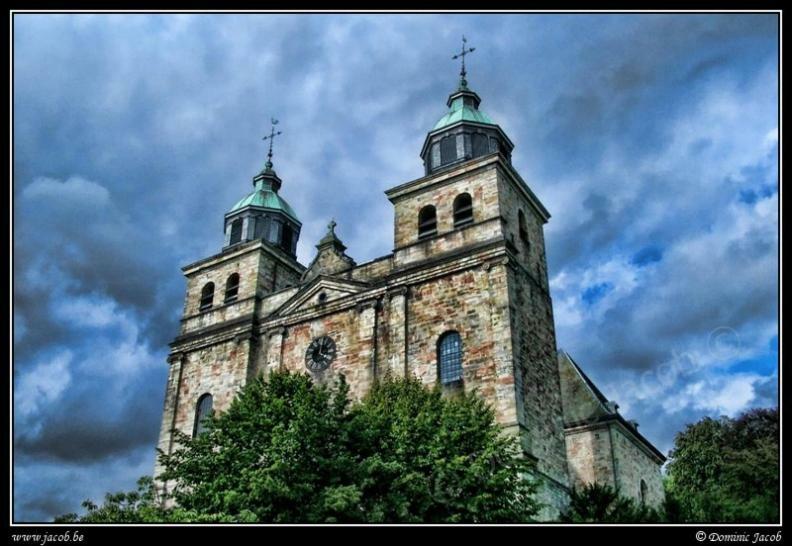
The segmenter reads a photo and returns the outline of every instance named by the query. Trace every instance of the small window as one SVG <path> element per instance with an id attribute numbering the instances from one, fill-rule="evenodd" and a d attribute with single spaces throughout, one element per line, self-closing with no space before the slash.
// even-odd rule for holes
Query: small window
<path id="1" fill-rule="evenodd" d="M 440 145 L 441 166 L 455 161 L 457 159 L 456 138 L 454 134 L 441 139 Z"/>
<path id="2" fill-rule="evenodd" d="M 497 139 L 495 138 L 490 138 L 490 151 L 494 152 L 499 151 L 499 144 Z"/>
<path id="3" fill-rule="evenodd" d="M 473 157 L 477 157 L 485 155 L 489 153 L 489 147 L 488 138 L 485 134 L 475 133 L 472 136 L 472 143 Z"/>
<path id="4" fill-rule="evenodd" d="M 436 210 L 434 206 L 428 205 L 421 209 L 419 213 L 419 226 L 418 235 L 419 239 L 435 235 L 437 232 L 437 227 Z"/>
<path id="5" fill-rule="evenodd" d="M 211 394 L 206 393 L 200 397 L 196 406 L 196 413 L 194 425 L 193 437 L 195 437 L 202 433 L 206 430 L 206 420 L 211 414 L 213 406 L 213 402 Z"/>
<path id="6" fill-rule="evenodd" d="M 238 274 L 234 273 L 228 277 L 226 284 L 224 303 L 232 303 L 236 301 L 238 296 L 239 282 L 240 279 Z"/>
<path id="7" fill-rule="evenodd" d="M 266 233 L 266 229 L 268 226 L 268 219 L 266 216 L 262 216 L 255 219 L 255 239 L 261 239 L 265 238 Z"/>
<path id="8" fill-rule="evenodd" d="M 240 242 L 242 237 L 242 223 L 243 223 L 242 219 L 238 219 L 233 221 L 231 227 L 230 244 L 234 244 Z"/>
<path id="9" fill-rule="evenodd" d="M 203 288 L 201 292 L 201 296 L 199 308 L 199 311 L 205 311 L 211 309 L 213 304 L 214 286 L 213 282 L 208 282 Z"/>
<path id="10" fill-rule="evenodd" d="M 292 249 L 292 245 L 293 231 L 290 225 L 284 223 L 282 231 L 281 247 L 287 252 L 291 253 Z"/>
<path id="11" fill-rule="evenodd" d="M 519 236 L 522 241 L 527 244 L 529 243 L 528 232 L 527 232 L 525 216 L 522 210 L 518 210 L 518 220 Z"/>
<path id="12" fill-rule="evenodd" d="M 646 483 L 642 478 L 640 481 L 640 499 L 641 505 L 645 505 L 647 500 L 647 496 L 648 488 Z"/>
<path id="13" fill-rule="evenodd" d="M 454 227 L 456 228 L 471 224 L 473 221 L 472 197 L 467 193 L 463 193 L 456 197 L 453 204 L 454 216 Z"/>
<path id="14" fill-rule="evenodd" d="M 461 338 L 458 332 L 452 331 L 444 334 L 438 339 L 438 374 L 441 383 L 445 385 L 462 380 L 462 345 Z"/>
<path id="15" fill-rule="evenodd" d="M 270 226 L 269 233 L 267 238 L 268 242 L 276 245 L 280 238 L 280 227 L 281 223 L 274 220 L 270 222 Z"/>

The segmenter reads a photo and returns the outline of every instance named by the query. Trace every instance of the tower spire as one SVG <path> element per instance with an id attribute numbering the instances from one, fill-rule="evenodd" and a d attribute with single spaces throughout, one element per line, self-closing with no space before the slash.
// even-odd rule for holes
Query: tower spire
<path id="1" fill-rule="evenodd" d="M 462 39 L 462 51 L 451 58 L 455 60 L 461 57 L 460 89 L 467 89 L 466 73 L 465 62 L 465 56 L 475 51 L 475 47 L 466 48 L 467 39 L 463 34 Z"/>
<path id="2" fill-rule="evenodd" d="M 274 118 L 271 118 L 271 134 L 262 138 L 263 141 L 269 140 L 268 160 L 265 165 L 266 172 L 272 171 L 273 163 L 272 165 L 273 148 L 273 144 L 275 136 L 282 134 L 282 131 L 275 131 L 275 126 L 280 122 Z"/>

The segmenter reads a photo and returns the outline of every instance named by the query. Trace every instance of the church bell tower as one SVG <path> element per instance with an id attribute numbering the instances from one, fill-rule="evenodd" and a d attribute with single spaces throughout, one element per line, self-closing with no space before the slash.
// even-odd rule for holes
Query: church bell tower
<path id="1" fill-rule="evenodd" d="M 272 141 L 281 131 L 275 132 L 277 121 L 273 119 L 271 134 L 264 139 L 270 142 L 268 158 L 264 168 L 253 179 L 253 191 L 237 202 L 224 216 L 224 243 L 219 253 L 183 267 L 187 287 L 179 335 L 170 343 L 169 370 L 162 424 L 158 448 L 169 454 L 174 448 L 171 430 L 177 429 L 189 435 L 198 434 L 202 417 L 212 410 L 226 410 L 238 390 L 257 373 L 257 329 L 260 323 L 257 314 L 261 299 L 273 293 L 298 284 L 306 268 L 296 260 L 296 250 L 301 224 L 295 212 L 280 194 L 282 182 L 272 166 Z M 161 471 L 158 465 L 154 475 Z"/>

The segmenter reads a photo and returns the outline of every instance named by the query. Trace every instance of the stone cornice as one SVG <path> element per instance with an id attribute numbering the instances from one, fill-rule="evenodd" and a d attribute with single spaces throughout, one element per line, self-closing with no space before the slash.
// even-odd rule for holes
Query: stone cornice
<path id="1" fill-rule="evenodd" d="M 223 322 L 192 331 L 188 333 L 177 336 L 169 345 L 174 353 L 178 351 L 194 350 L 194 347 L 186 347 L 192 342 L 201 339 L 220 337 L 224 342 L 225 338 L 233 339 L 235 335 L 240 334 L 240 327 L 249 329 L 255 324 L 256 320 L 255 314 L 249 314 L 232 320 Z M 206 345 L 212 345 L 218 343 L 215 341 Z"/>
<path id="2" fill-rule="evenodd" d="M 435 258 L 425 262 L 413 264 L 409 267 L 386 277 L 383 281 L 359 292 L 333 300 L 322 307 L 316 306 L 281 316 L 271 315 L 260 319 L 259 331 L 267 331 L 275 327 L 290 326 L 316 319 L 327 315 L 354 310 L 362 303 L 385 296 L 392 297 L 391 293 L 408 295 L 409 286 L 415 285 L 470 269 L 480 267 L 483 263 L 499 256 L 505 256 L 502 241 L 496 240 L 465 249 L 462 253 L 458 251 L 439 259 Z"/>
<path id="3" fill-rule="evenodd" d="M 446 237 L 451 236 L 475 227 L 490 223 L 499 221 L 506 224 L 506 219 L 501 216 L 494 216 L 489 218 L 468 224 L 464 226 L 455 228 L 454 229 L 423 238 L 403 245 L 395 248 L 391 256 L 393 256 L 400 251 Z"/>
<path id="4" fill-rule="evenodd" d="M 648 440 L 628 423 L 621 414 L 610 414 L 599 417 L 595 420 L 566 424 L 565 423 L 564 430 L 565 435 L 570 435 L 582 432 L 606 428 L 616 424 L 628 439 L 637 447 L 660 464 L 662 464 L 666 461 L 666 457 Z"/>
<path id="5" fill-rule="evenodd" d="M 306 268 L 297 261 L 274 249 L 259 239 L 248 243 L 243 244 L 238 247 L 233 247 L 209 257 L 197 261 L 182 267 L 183 273 L 188 276 L 210 265 L 214 265 L 238 258 L 243 255 L 257 251 L 261 251 L 277 261 L 286 267 L 290 268 L 301 274 Z"/>
<path id="6" fill-rule="evenodd" d="M 506 179 L 510 180 L 516 189 L 525 197 L 546 224 L 551 215 L 513 166 L 506 161 L 499 153 L 495 152 L 486 156 L 460 164 L 457 168 L 439 172 L 413 180 L 385 191 L 387 197 L 393 203 L 416 192 L 425 190 L 430 187 L 453 183 L 462 177 L 467 176 L 494 165 L 498 170 L 506 175 Z"/>
<path id="7" fill-rule="evenodd" d="M 454 182 L 459 178 L 481 170 L 493 164 L 504 161 L 497 152 L 483 157 L 460 164 L 457 168 L 439 172 L 410 181 L 385 191 L 386 196 L 393 203 L 416 192 L 436 185 L 449 184 Z"/>

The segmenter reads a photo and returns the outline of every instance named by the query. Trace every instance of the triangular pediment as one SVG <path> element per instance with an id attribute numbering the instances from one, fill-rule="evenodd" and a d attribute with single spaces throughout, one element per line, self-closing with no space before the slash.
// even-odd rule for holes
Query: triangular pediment
<path id="1" fill-rule="evenodd" d="M 329 276 L 318 276 L 303 287 L 277 310 L 275 315 L 282 316 L 309 309 L 324 306 L 334 301 L 363 291 L 368 288 L 368 284 L 361 282 Z"/>

